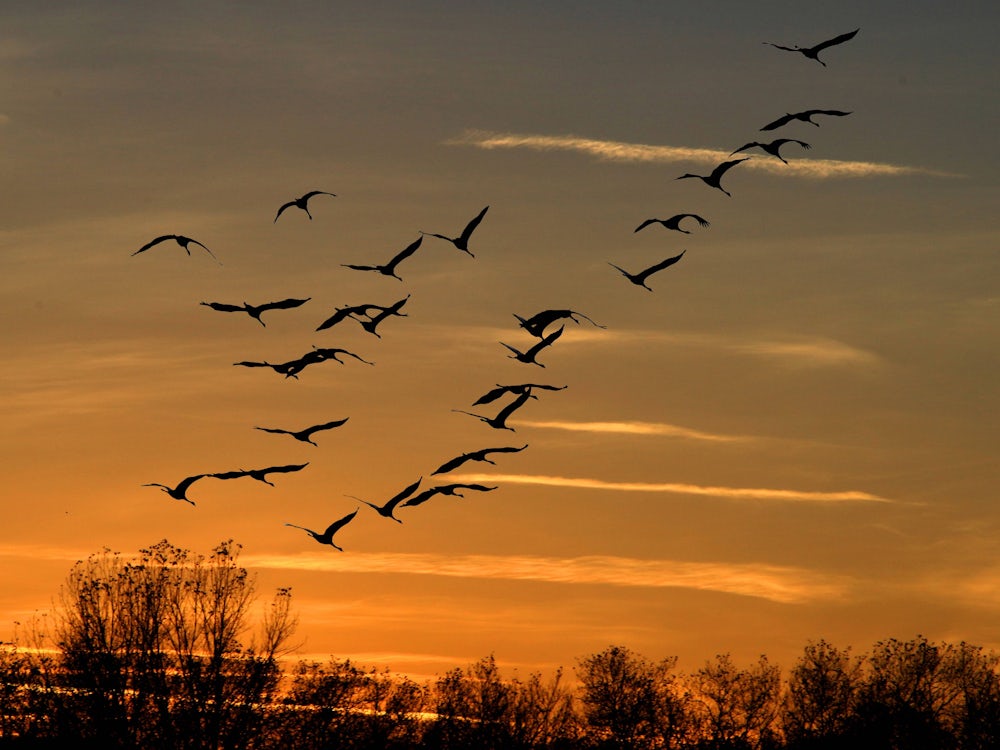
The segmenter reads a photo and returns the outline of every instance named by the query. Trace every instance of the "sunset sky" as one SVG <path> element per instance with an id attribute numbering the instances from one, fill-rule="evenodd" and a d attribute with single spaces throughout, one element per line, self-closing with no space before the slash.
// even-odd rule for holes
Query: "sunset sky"
<path id="1" fill-rule="evenodd" d="M 4 520 L 0 533 L 0 640 L 33 613 L 47 610 L 73 562 L 105 547 L 128 554 L 163 539 L 204 554 L 223 539 L 236 539 L 263 595 L 289 585 L 300 620 L 297 657 L 346 658 L 427 677 L 493 654 L 503 668 L 544 672 L 617 643 L 692 671 L 722 651 L 743 662 L 764 653 L 787 669 L 811 638 L 864 650 L 883 637 L 963 640 L 1000 650 L 1000 291 L 996 133 L 1000 123 L 995 3 L 887 2 L 216 2 L 97 2 L 6 3 L 0 11 L 0 140 L 3 156 L 0 246 L 4 338 L 0 409 Z M 422 476 L 423 485 L 474 480 L 499 489 L 398 510 L 399 525 L 365 507 L 335 536 L 344 553 L 318 544 L 286 522 L 321 530 L 366 499 L 380 503 Z M 534 341 L 514 320 L 549 308 L 578 310 L 607 328 L 571 322 L 534 367 L 506 357 Z M 506 432 L 454 411 L 497 412 L 471 403 L 497 384 L 556 384 L 515 413 Z M 398 268 L 402 282 L 340 265 L 384 263 L 426 231 L 454 236 L 487 204 L 468 255 L 431 236 Z M 143 484 L 175 484 L 189 475 L 309 462 L 304 470 L 258 481 L 202 479 L 190 488 L 195 508 Z M 376 338 L 351 321 L 314 331 L 338 306 L 394 302 L 410 294 L 403 316 L 384 321 Z M 343 347 L 375 363 L 316 363 L 294 379 L 233 362 L 293 360 L 315 347 Z M 682 173 L 707 174 L 745 142 L 800 138 L 782 150 L 788 166 L 755 148 L 722 181 L 732 198 Z M 529 444 L 527 449 L 432 478 L 429 472 L 465 450 Z M 263 322 L 199 305 L 311 298 L 298 309 L 265 312 Z M 821 53 L 828 66 L 761 43 L 809 46 L 858 27 L 856 38 Z M 767 132 L 758 129 L 783 114 L 813 108 L 851 112 Z M 346 417 L 311 446 L 254 426 L 295 429 Z M 686 235 L 639 222 L 693 212 L 712 222 Z M 685 250 L 683 260 L 635 287 L 607 263 L 636 271 Z M 164 233 L 192 236 L 219 257 L 165 243 L 133 257 L 139 247 Z M 310 201 L 313 218 L 278 206 L 313 189 L 336 193 Z"/>

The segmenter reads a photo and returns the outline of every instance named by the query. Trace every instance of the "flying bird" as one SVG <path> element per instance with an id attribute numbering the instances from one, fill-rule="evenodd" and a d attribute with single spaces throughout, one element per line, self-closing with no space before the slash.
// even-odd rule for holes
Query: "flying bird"
<path id="1" fill-rule="evenodd" d="M 328 329 L 349 318 L 356 319 L 358 315 L 368 315 L 368 310 L 373 309 L 383 309 L 381 306 L 369 304 L 358 305 L 335 308 L 334 314 L 321 323 L 317 331 Z"/>
<path id="2" fill-rule="evenodd" d="M 304 211 L 310 220 L 314 219 L 308 209 L 308 201 L 313 197 L 317 195 L 327 195 L 336 197 L 336 194 L 323 191 L 313 190 L 298 198 L 290 201 L 282 205 L 278 210 L 273 223 L 275 223 L 280 216 L 287 208 L 294 207 L 298 208 Z"/>
<path id="3" fill-rule="evenodd" d="M 609 265 L 616 269 L 631 282 L 636 285 L 644 287 L 648 290 L 653 291 L 645 283 L 646 279 L 653 274 L 670 266 L 679 261 L 683 256 L 686 251 L 682 251 L 679 255 L 664 260 L 640 272 L 633 274 L 616 265 L 609 262 Z"/>
<path id="4" fill-rule="evenodd" d="M 503 385 L 497 384 L 497 386 L 473 402 L 472 406 L 490 403 L 494 401 L 508 393 L 519 395 L 525 392 L 531 392 L 532 389 L 538 389 L 554 391 L 563 390 L 569 386 L 563 386 L 559 387 L 550 385 L 538 384 L 529 384 Z"/>
<path id="5" fill-rule="evenodd" d="M 721 179 L 726 172 L 737 164 L 747 160 L 748 157 L 742 159 L 727 161 L 720 164 L 708 175 L 706 176 L 689 173 L 682 175 L 675 179 L 696 178 L 700 179 L 710 186 L 718 189 L 727 195 L 731 197 L 731 193 L 722 188 L 721 183 Z"/>
<path id="6" fill-rule="evenodd" d="M 252 318 L 257 320 L 262 326 L 266 325 L 261 318 L 262 313 L 268 310 L 277 309 L 290 309 L 298 307 L 304 304 L 312 298 L 300 299 L 295 299 L 291 298 L 279 301 L 266 303 L 259 305 L 251 305 L 245 302 L 241 306 L 223 303 L 213 302 L 201 302 L 200 304 L 215 310 L 225 312 L 245 312 Z"/>
<path id="7" fill-rule="evenodd" d="M 531 398 L 536 398 L 530 393 L 530 389 L 525 391 L 499 411 L 494 417 L 490 417 L 468 412 L 463 410 L 453 409 L 453 411 L 475 417 L 486 424 L 496 429 L 503 429 L 514 431 L 514 428 L 507 426 L 506 421 L 511 415 L 515 411 L 520 408 Z"/>
<path id="8" fill-rule="evenodd" d="M 465 498 L 458 490 L 465 489 L 479 491 L 491 491 L 498 488 L 495 486 L 491 487 L 480 484 L 463 484 L 457 483 L 455 484 L 441 485 L 430 488 L 412 497 L 402 504 L 400 507 L 410 507 L 420 505 L 438 494 L 454 496 Z"/>
<path id="9" fill-rule="evenodd" d="M 274 483 L 267 480 L 267 475 L 273 473 L 285 473 L 296 472 L 301 470 L 308 466 L 308 462 L 300 465 L 292 465 L 274 466 L 260 469 L 229 471 L 231 472 L 222 472 L 209 475 L 215 478 L 222 479 L 232 479 L 245 477 L 249 477 L 274 487 Z"/>
<path id="10" fill-rule="evenodd" d="M 448 241 L 455 245 L 455 247 L 473 257 L 475 255 L 469 250 L 468 243 L 473 232 L 479 225 L 490 206 L 486 206 L 479 214 L 468 223 L 459 237 L 455 238 L 448 237 L 440 234 L 430 233 L 421 231 L 421 235 L 428 235 Z"/>
<path id="11" fill-rule="evenodd" d="M 748 143 L 733 151 L 732 154 L 742 152 L 755 147 L 759 147 L 764 151 L 776 157 L 783 162 L 787 164 L 788 162 L 783 158 L 779 152 L 781 147 L 785 144 L 790 143 L 796 143 L 805 149 L 811 149 L 810 144 L 796 139 L 779 138 L 768 143 L 764 143 L 755 141 Z"/>
<path id="12" fill-rule="evenodd" d="M 535 358 L 541 350 L 553 344 L 563 333 L 564 326 L 562 326 L 552 333 L 545 336 L 537 343 L 526 351 L 523 352 L 503 342 L 499 343 L 513 353 L 507 357 L 524 363 L 528 363 L 537 365 L 541 367 L 546 367 L 543 363 L 537 362 Z"/>
<path id="13" fill-rule="evenodd" d="M 797 52 L 803 54 L 807 58 L 815 60 L 826 68 L 826 63 L 819 59 L 818 54 L 823 50 L 828 48 L 851 40 L 859 32 L 860 28 L 853 31 L 845 33 L 810 47 L 801 47 L 797 45 L 792 47 L 784 46 L 768 42 L 763 42 L 763 44 L 772 46 L 781 50 Z"/>
<path id="14" fill-rule="evenodd" d="M 399 311 L 409 299 L 410 295 L 387 307 L 375 306 L 369 306 L 369 309 L 379 309 L 379 312 L 373 316 L 369 314 L 369 320 L 358 320 L 363 329 L 381 339 L 381 337 L 376 330 L 379 324 L 388 317 L 396 316 L 405 317 L 408 315 Z"/>
<path id="15" fill-rule="evenodd" d="M 633 232 L 637 232 L 652 224 L 657 223 L 661 224 L 666 228 L 688 234 L 692 233 L 688 230 L 682 229 L 679 225 L 681 220 L 685 218 L 694 218 L 701 227 L 705 228 L 711 225 L 709 221 L 695 214 L 687 213 L 681 213 L 673 216 L 667 219 L 650 218 L 642 222 Z"/>
<path id="16" fill-rule="evenodd" d="M 157 483 L 147 483 L 142 486 L 153 486 L 158 487 L 172 498 L 187 502 L 193 506 L 196 504 L 186 496 L 186 492 L 195 481 L 205 477 L 214 476 L 213 474 L 200 474 L 198 475 L 190 476 L 183 479 L 174 487 Z"/>
<path id="17" fill-rule="evenodd" d="M 526 444 L 520 448 L 510 447 L 488 448 L 464 453 L 446 462 L 430 474 L 434 475 L 449 473 L 455 469 L 470 461 L 485 462 L 495 466 L 495 461 L 489 459 L 489 455 L 495 453 L 514 453 L 522 451 L 529 446 Z"/>
<path id="18" fill-rule="evenodd" d="M 342 552 L 344 550 L 333 542 L 333 537 L 336 532 L 352 520 L 356 516 L 359 509 L 355 511 L 332 523 L 323 533 L 319 533 L 310 529 L 293 524 L 287 523 L 284 525 L 305 531 L 313 537 L 318 542 L 322 544 L 327 544 Z"/>
<path id="19" fill-rule="evenodd" d="M 339 359 L 339 355 L 349 356 L 367 365 L 374 365 L 374 363 L 365 359 L 354 353 L 342 348 L 318 348 L 314 347 L 314 352 L 307 353 L 305 357 L 318 361 L 322 361 L 331 359 L 336 361 L 341 364 L 345 363 Z"/>
<path id="20" fill-rule="evenodd" d="M 394 511 L 397 506 L 417 489 L 422 481 L 422 476 L 417 481 L 406 487 L 387 501 L 381 506 L 376 505 L 360 498 L 350 495 L 347 496 L 364 503 L 373 509 L 380 515 L 384 517 L 389 518 L 399 523 L 403 522 L 394 516 Z"/>
<path id="21" fill-rule="evenodd" d="M 374 271 L 386 276 L 390 276 L 402 281 L 401 277 L 396 274 L 396 267 L 404 260 L 412 255 L 420 246 L 422 242 L 423 234 L 418 239 L 402 250 L 387 263 L 383 265 L 370 265 L 340 264 L 344 267 L 356 270 L 370 271 Z"/>
<path id="22" fill-rule="evenodd" d="M 300 430 L 295 431 L 278 428 L 255 427 L 254 429 L 270 433 L 279 434 L 287 434 L 299 441 L 317 445 L 311 438 L 314 433 L 332 429 L 341 426 L 347 422 L 349 417 L 341 420 L 337 420 L 304 428 Z"/>
<path id="23" fill-rule="evenodd" d="M 568 318 L 577 324 L 581 323 L 576 316 L 585 319 L 598 328 L 606 329 L 606 326 L 599 324 L 582 313 L 566 309 L 552 309 L 542 311 L 526 319 L 516 314 L 513 316 L 519 321 L 519 325 L 532 335 L 540 338 L 543 337 L 545 328 L 556 321 L 561 319 Z"/>
<path id="24" fill-rule="evenodd" d="M 816 115 L 839 116 L 846 116 L 852 113 L 850 112 L 835 110 L 812 109 L 796 113 L 789 113 L 766 125 L 760 128 L 761 131 L 768 131 L 776 129 L 785 125 L 794 120 L 798 120 L 812 124 L 819 127 L 819 123 L 814 122 L 811 118 Z"/>
<path id="25" fill-rule="evenodd" d="M 193 243 L 203 248 L 212 257 L 219 263 L 218 259 L 209 248 L 198 241 L 186 236 L 173 234 L 169 234 L 155 238 L 131 254 L 133 256 L 143 252 L 162 242 L 166 241 L 173 240 L 184 249 L 190 257 L 191 253 L 189 245 Z"/>

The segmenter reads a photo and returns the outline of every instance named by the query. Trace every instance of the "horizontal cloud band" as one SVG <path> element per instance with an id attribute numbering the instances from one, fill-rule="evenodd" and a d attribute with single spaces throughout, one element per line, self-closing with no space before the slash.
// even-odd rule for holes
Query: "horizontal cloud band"
<path id="1" fill-rule="evenodd" d="M 735 157 L 727 151 L 711 149 L 641 144 L 584 138 L 570 135 L 550 136 L 546 135 L 503 133 L 479 130 L 468 130 L 445 143 L 452 145 L 465 145 L 485 149 L 527 149 L 539 151 L 571 151 L 583 153 L 605 160 L 628 162 L 662 163 L 691 162 L 715 165 Z M 763 170 L 775 174 L 815 179 L 922 174 L 953 177 L 958 175 L 924 168 L 871 162 L 795 158 L 786 164 L 769 156 L 747 160 L 741 167 Z"/>
<path id="2" fill-rule="evenodd" d="M 659 492 L 719 497 L 723 498 L 742 499 L 818 502 L 822 503 L 841 502 L 866 502 L 891 503 L 895 501 L 869 493 L 854 490 L 830 492 L 759 488 L 743 488 L 672 483 L 613 482 L 589 478 L 575 478 L 555 476 L 471 473 L 451 475 L 455 482 L 481 482 L 527 484 L 564 487 L 639 492 Z"/>
<path id="3" fill-rule="evenodd" d="M 684 588 L 754 597 L 782 603 L 797 603 L 821 599 L 839 599 L 846 595 L 848 587 L 846 579 L 797 568 L 762 564 L 713 563 L 640 559 L 605 556 L 558 558 L 529 556 L 453 555 L 411 553 L 352 553 L 347 554 L 303 553 L 295 555 L 242 555 L 241 562 L 253 568 L 287 569 L 326 572 L 433 575 L 466 578 L 534 581 L 565 584 L 589 584 L 633 587 Z"/>

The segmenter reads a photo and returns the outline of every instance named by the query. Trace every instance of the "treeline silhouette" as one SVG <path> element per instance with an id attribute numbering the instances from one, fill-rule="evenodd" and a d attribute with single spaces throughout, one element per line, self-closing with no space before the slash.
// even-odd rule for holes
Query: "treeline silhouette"
<path id="1" fill-rule="evenodd" d="M 228 540 L 201 557 L 162 541 L 129 560 L 106 550 L 74 565 L 51 613 L 19 627 L 14 641 L 0 648 L 0 746 L 21 748 L 274 749 L 468 748 L 506 750 L 600 748 L 689 748 L 703 750 L 877 748 L 912 750 L 947 748 L 983 750 L 1000 747 L 1000 656 L 968 643 L 933 643 L 924 638 L 879 641 L 863 656 L 821 640 L 809 643 L 786 676 L 764 656 L 748 666 L 739 666 L 725 653 L 689 674 L 678 671 L 676 658 L 653 661 L 617 644 L 576 661 L 573 684 L 559 671 L 550 677 L 502 675 L 492 655 L 424 683 L 346 660 L 301 661 L 282 670 L 296 625 L 289 589 L 279 589 L 259 618 L 254 578 L 238 564 L 239 546 Z"/>

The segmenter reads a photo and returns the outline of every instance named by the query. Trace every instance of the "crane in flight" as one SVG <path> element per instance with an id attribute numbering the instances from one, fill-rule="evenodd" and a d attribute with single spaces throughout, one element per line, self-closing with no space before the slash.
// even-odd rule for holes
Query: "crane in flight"
<path id="1" fill-rule="evenodd" d="M 474 257 L 474 255 L 469 249 L 468 244 L 473 232 L 479 225 L 489 208 L 488 204 L 481 212 L 468 223 L 460 235 L 456 239 L 439 234 L 421 231 L 421 235 L 427 235 L 442 239 L 452 243 L 458 249 Z"/>
<path id="2" fill-rule="evenodd" d="M 384 265 L 371 265 L 341 264 L 342 266 L 355 270 L 370 271 L 374 271 L 386 276 L 390 276 L 398 280 L 402 281 L 401 277 L 397 275 L 396 268 L 401 262 L 415 253 L 422 243 L 423 233 L 417 239 L 401 251 Z"/>
<path id="3" fill-rule="evenodd" d="M 308 462 L 300 465 L 293 465 L 273 466 L 260 469 L 240 470 L 211 474 L 212 477 L 225 480 L 246 477 L 250 477 L 271 486 L 276 486 L 266 478 L 268 474 L 297 472 L 308 466 Z"/>
<path id="4" fill-rule="evenodd" d="M 317 190 L 313 190 L 300 197 L 284 203 L 278 210 L 273 223 L 275 223 L 285 210 L 291 207 L 295 207 L 304 211 L 310 220 L 314 219 L 308 209 L 308 203 L 310 199 L 317 195 L 328 195 L 336 198 L 336 194 Z"/>
<path id="5" fill-rule="evenodd" d="M 760 128 L 760 131 L 767 131 L 774 130 L 787 124 L 795 120 L 799 120 L 813 125 L 819 127 L 819 123 L 814 122 L 811 118 L 816 115 L 837 116 L 846 116 L 852 114 L 851 112 L 836 110 L 811 109 L 796 113 L 788 113 L 768 124 Z"/>
<path id="6" fill-rule="evenodd" d="M 150 241 L 131 254 L 134 256 L 139 254 L 165 241 L 173 240 L 186 251 L 189 256 L 191 255 L 190 244 L 194 244 L 201 247 L 214 259 L 221 264 L 221 263 L 211 250 L 200 242 L 189 237 L 175 234 L 166 234 L 158 237 Z"/>
<path id="7" fill-rule="evenodd" d="M 563 386 L 559 387 L 550 385 L 540 384 L 526 384 L 506 385 L 498 385 L 473 402 L 472 406 L 490 403 L 494 401 L 508 393 L 519 395 L 527 391 L 530 393 L 532 389 L 536 389 L 555 391 L 566 389 L 569 386 Z"/>
<path id="8" fill-rule="evenodd" d="M 724 174 L 730 169 L 740 163 L 747 160 L 747 158 L 733 160 L 724 162 L 715 167 L 713 171 L 707 176 L 687 173 L 676 178 L 676 179 L 695 178 L 701 179 L 706 184 L 721 191 L 731 198 L 731 194 L 721 186 L 721 180 Z"/>
<path id="9" fill-rule="evenodd" d="M 534 364 L 541 367 L 545 367 L 545 365 L 537 361 L 535 358 L 541 350 L 553 344 L 563 334 L 564 325 L 552 333 L 545 336 L 538 342 L 526 351 L 523 352 L 503 342 L 498 342 L 513 353 L 507 357 L 525 363 Z"/>
<path id="10" fill-rule="evenodd" d="M 477 414 L 462 410 L 454 409 L 452 411 L 475 417 L 481 421 L 495 429 L 503 429 L 514 431 L 514 428 L 507 426 L 506 421 L 516 410 L 520 408 L 531 398 L 535 398 L 530 392 L 530 390 L 525 390 L 498 412 L 494 417 L 490 417 Z"/>
<path id="11" fill-rule="evenodd" d="M 679 255 L 668 258 L 641 271 L 633 274 L 610 262 L 609 265 L 616 269 L 632 283 L 652 291 L 652 289 L 645 283 L 649 276 L 676 263 L 682 258 L 686 251 L 682 251 Z"/>
<path id="12" fill-rule="evenodd" d="M 414 496 L 402 503 L 401 507 L 411 507 L 419 505 L 439 494 L 444 495 L 456 496 L 462 498 L 466 497 L 458 491 L 463 489 L 486 492 L 497 489 L 496 486 L 491 487 L 480 484 L 471 483 L 469 484 L 456 483 L 432 487 Z"/>
<path id="13" fill-rule="evenodd" d="M 193 506 L 196 504 L 186 496 L 186 493 L 193 483 L 202 478 L 216 476 L 213 474 L 199 474 L 184 478 L 174 487 L 158 483 L 147 483 L 142 486 L 151 486 L 158 487 L 169 496 L 172 498 L 186 502 Z"/>
<path id="14" fill-rule="evenodd" d="M 290 298 L 284 300 L 254 305 L 249 304 L 244 301 L 243 305 L 234 305 L 225 303 L 213 302 L 202 302 L 199 304 L 209 307 L 214 310 L 225 312 L 245 312 L 252 318 L 258 321 L 262 326 L 266 326 L 261 317 L 262 313 L 274 309 L 290 309 L 298 307 L 304 304 L 312 298 L 298 299 Z"/>
<path id="15" fill-rule="evenodd" d="M 706 228 L 710 226 L 710 222 L 702 217 L 698 215 L 690 213 L 681 213 L 666 219 L 651 218 L 644 221 L 634 230 L 634 234 L 638 232 L 651 224 L 658 223 L 662 225 L 667 229 L 673 230 L 690 235 L 691 231 L 680 228 L 680 222 L 686 218 L 694 218 L 701 227 Z"/>
<path id="16" fill-rule="evenodd" d="M 380 311 L 374 315 L 367 313 L 368 320 L 357 319 L 363 329 L 381 339 L 381 337 L 376 330 L 379 324 L 388 317 L 396 316 L 405 317 L 408 315 L 399 311 L 409 299 L 410 295 L 406 297 L 389 306 L 385 307 L 373 305 L 369 306 L 369 309 L 377 309 Z"/>
<path id="17" fill-rule="evenodd" d="M 773 155 L 784 163 L 789 163 L 780 155 L 780 150 L 782 146 L 788 143 L 795 143 L 808 150 L 812 147 L 809 144 L 800 140 L 784 138 L 779 138 L 767 143 L 755 141 L 748 143 L 733 151 L 731 155 L 736 153 L 743 152 L 754 147 L 758 147 L 767 153 Z"/>
<path id="18" fill-rule="evenodd" d="M 377 512 L 381 516 L 392 519 L 398 523 L 402 523 L 402 521 L 394 516 L 394 510 L 400 503 L 411 495 L 419 486 L 422 480 L 422 477 L 415 482 L 406 487 L 380 506 L 352 495 L 346 495 L 367 505 Z"/>
<path id="19" fill-rule="evenodd" d="M 455 469 L 470 461 L 475 461 L 488 463 L 492 465 L 496 465 L 495 461 L 490 459 L 489 455 L 496 453 L 514 453 L 522 451 L 528 447 L 528 443 L 519 448 L 511 447 L 488 448 L 464 453 L 446 462 L 431 473 L 433 475 L 449 473 Z"/>
<path id="20" fill-rule="evenodd" d="M 270 433 L 279 434 L 287 434 L 299 441 L 308 443 L 314 445 L 318 445 L 310 438 L 317 432 L 329 430 L 341 426 L 347 422 L 349 418 L 342 419 L 315 425 L 297 431 L 278 428 L 269 428 L 256 426 L 254 429 Z"/>
<path id="21" fill-rule="evenodd" d="M 384 309 L 382 306 L 373 304 L 362 304 L 360 305 L 348 306 L 336 308 L 334 314 L 329 317 L 319 325 L 316 331 L 324 330 L 330 328 L 347 319 L 353 319 L 358 320 L 357 316 L 361 315 L 368 316 L 368 310 L 375 309 L 380 310 Z"/>
<path id="22" fill-rule="evenodd" d="M 342 552 L 343 548 L 334 543 L 333 540 L 335 533 L 351 521 L 357 515 L 359 508 L 351 513 L 330 524 L 324 532 L 320 533 L 307 528 L 288 523 L 284 525 L 299 529 L 306 532 L 319 543 L 329 545 Z"/>
<path id="23" fill-rule="evenodd" d="M 806 58 L 814 60 L 818 62 L 826 68 L 826 64 L 818 56 L 820 52 L 830 47 L 844 43 L 854 38 L 861 28 L 860 27 L 853 31 L 841 34 L 833 38 L 819 43 L 810 47 L 801 47 L 797 45 L 790 47 L 768 42 L 763 42 L 763 44 L 772 46 L 782 50 L 796 52 L 803 54 Z"/>
<path id="24" fill-rule="evenodd" d="M 567 309 L 552 309 L 542 311 L 526 319 L 516 314 L 513 316 L 519 321 L 519 325 L 535 337 L 542 338 L 547 327 L 556 321 L 567 318 L 578 324 L 581 322 L 576 316 L 585 319 L 598 328 L 607 329 L 604 325 L 598 324 L 592 319 L 582 313 Z"/>

